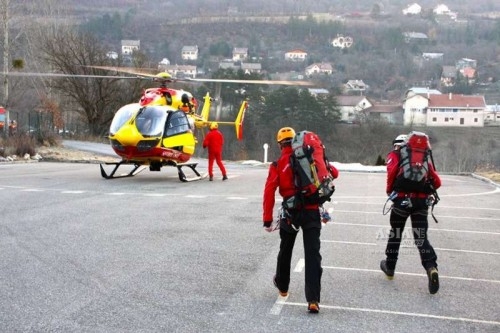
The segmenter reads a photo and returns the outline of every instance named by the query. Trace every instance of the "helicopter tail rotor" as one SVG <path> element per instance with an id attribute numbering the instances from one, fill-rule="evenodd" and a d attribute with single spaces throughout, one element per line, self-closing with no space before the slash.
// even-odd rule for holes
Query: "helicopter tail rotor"
<path id="1" fill-rule="evenodd" d="M 242 103 L 236 119 L 235 121 L 235 125 L 236 135 L 237 139 L 241 141 L 243 138 L 243 124 L 245 111 L 247 110 L 248 106 L 248 101 L 244 100 Z"/>
<path id="2" fill-rule="evenodd" d="M 244 100 L 246 101 L 243 101 L 238 112 L 238 114 L 235 121 L 233 122 L 218 121 L 217 123 L 220 125 L 233 125 L 235 126 L 236 136 L 238 140 L 242 140 L 243 138 L 243 129 L 244 115 L 248 107 L 248 101 Z"/>
<path id="3" fill-rule="evenodd" d="M 202 110 L 200 115 L 204 123 L 208 123 L 208 119 L 210 111 L 211 105 L 211 104 L 213 100 L 210 96 L 208 92 L 204 97 L 204 102 Z"/>

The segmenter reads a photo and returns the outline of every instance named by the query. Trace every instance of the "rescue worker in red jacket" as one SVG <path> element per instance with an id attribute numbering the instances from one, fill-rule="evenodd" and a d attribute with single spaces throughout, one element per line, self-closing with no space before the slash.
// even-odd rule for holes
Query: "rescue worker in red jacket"
<path id="1" fill-rule="evenodd" d="M 296 209 L 286 209 L 286 218 L 281 216 L 281 222 L 279 226 L 280 242 L 280 248 L 277 260 L 276 273 L 272 281 L 279 292 L 280 296 L 287 297 L 289 288 L 291 263 L 293 249 L 298 230 L 302 228 L 305 257 L 305 294 L 308 305 L 308 311 L 312 313 L 319 313 L 322 269 L 321 264 L 320 244 L 321 218 L 318 204 L 308 204 Z M 277 140 L 281 150 L 281 155 L 277 161 L 273 162 L 270 166 L 264 190 L 263 203 L 263 227 L 268 233 L 276 229 L 272 226 L 273 218 L 273 211 L 275 203 L 275 193 L 277 188 L 284 200 L 296 194 L 293 171 L 290 165 L 290 156 L 293 152 L 291 142 L 295 134 L 294 128 L 284 127 L 277 132 Z M 338 176 L 338 171 L 330 164 L 330 168 Z"/>
<path id="2" fill-rule="evenodd" d="M 413 237 L 415 244 L 419 251 L 422 265 L 427 272 L 429 293 L 434 294 L 439 290 L 439 280 L 437 266 L 437 256 L 427 237 L 429 201 L 430 194 L 421 192 L 407 192 L 397 191 L 395 187 L 396 179 L 400 170 L 400 147 L 405 144 L 408 135 L 399 135 L 393 142 L 393 149 L 388 155 L 386 161 L 387 173 L 386 194 L 392 198 L 393 204 L 390 216 L 390 222 L 391 228 L 385 253 L 387 258 L 381 261 L 380 267 L 388 279 L 392 280 L 394 276 L 401 240 L 404 235 L 403 231 L 405 226 L 406 220 L 410 217 L 412 225 Z M 435 169 L 434 165 L 429 160 L 428 181 L 436 191 L 441 185 L 441 180 Z"/>
<path id="3" fill-rule="evenodd" d="M 225 167 L 222 161 L 222 153 L 224 142 L 224 138 L 222 133 L 218 129 L 218 123 L 213 121 L 210 125 L 210 130 L 205 137 L 203 144 L 203 148 L 208 148 L 208 166 L 209 180 L 213 182 L 213 165 L 215 160 L 223 176 L 222 180 L 228 180 Z"/>

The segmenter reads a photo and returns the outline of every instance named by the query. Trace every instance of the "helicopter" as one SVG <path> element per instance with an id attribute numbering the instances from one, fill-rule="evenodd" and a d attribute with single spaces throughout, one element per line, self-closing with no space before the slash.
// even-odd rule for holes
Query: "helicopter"
<path id="1" fill-rule="evenodd" d="M 204 104 L 200 115 L 192 111 L 186 112 L 180 108 L 176 108 L 171 105 L 157 105 L 151 104 L 141 105 L 141 102 L 129 104 L 122 107 L 116 112 L 110 126 L 109 137 L 112 149 L 123 159 L 118 162 L 107 162 L 103 165 L 113 165 L 114 167 L 110 174 L 106 172 L 104 166 L 100 163 L 101 175 L 106 179 L 134 176 L 143 170 L 145 166 L 149 166 L 150 171 L 160 171 L 163 166 L 173 166 L 177 168 L 179 179 L 184 182 L 202 179 L 203 177 L 196 169 L 197 163 L 189 163 L 190 158 L 194 153 L 197 141 L 194 132 L 196 128 L 202 128 L 207 126 L 212 122 L 208 120 L 208 115 L 211 105 L 212 99 L 208 93 L 204 98 Z M 235 126 L 237 139 L 242 140 L 242 129 L 244 114 L 248 107 L 248 101 L 243 101 L 238 112 L 235 122 L 224 122 L 218 121 L 218 124 Z M 116 175 L 118 167 L 129 164 L 134 166 L 129 173 Z M 189 167 L 196 176 L 188 178 L 183 171 L 182 167 Z"/>
<path id="2" fill-rule="evenodd" d="M 180 181 L 185 182 L 199 180 L 205 178 L 196 169 L 198 162 L 189 162 L 195 151 L 197 140 L 195 134 L 196 130 L 208 127 L 214 120 L 209 120 L 210 110 L 215 99 L 207 92 L 203 99 L 202 108 L 197 99 L 187 90 L 170 88 L 166 84 L 174 82 L 214 82 L 219 85 L 223 83 L 310 86 L 311 82 L 303 81 L 240 80 L 226 79 L 200 79 L 188 78 L 178 79 L 165 72 L 161 72 L 157 74 L 149 74 L 134 68 L 102 66 L 88 66 L 96 69 L 136 75 L 136 79 L 146 79 L 161 83 L 156 87 L 148 88 L 143 91 L 138 102 L 124 105 L 116 111 L 110 125 L 108 136 L 112 149 L 122 159 L 117 162 L 100 163 L 101 176 L 106 179 L 111 179 L 135 176 L 147 168 L 151 171 L 160 171 L 163 166 L 171 166 L 176 167 Z M 237 140 L 242 140 L 244 116 L 249 106 L 249 101 L 242 100 L 235 121 L 222 121 L 216 120 L 219 125 L 234 125 Z M 82 75 L 48 74 L 53 77 L 76 77 L 117 78 L 132 79 L 135 77 L 111 75 Z M 46 76 L 42 73 L 21 73 L 13 75 L 26 76 Z M 190 168 L 195 176 L 187 177 L 183 170 L 184 166 Z M 131 166 L 130 171 L 123 173 L 117 173 L 121 166 Z M 111 171 L 106 171 L 110 165 Z M 216 89 L 220 92 L 220 86 Z M 200 113 L 196 111 L 201 108 Z"/>
<path id="3" fill-rule="evenodd" d="M 188 161 L 194 153 L 197 141 L 193 133 L 197 129 L 207 127 L 213 122 L 208 119 L 213 99 L 208 92 L 204 97 L 203 106 L 200 114 L 196 113 L 198 102 L 190 92 L 180 89 L 169 88 L 166 84 L 176 81 L 199 82 L 234 83 L 298 85 L 310 85 L 310 82 L 295 81 L 237 80 L 215 79 L 175 79 L 168 73 L 162 72 L 155 75 L 142 73 L 132 68 L 120 68 L 104 66 L 93 66 L 93 68 L 139 75 L 139 77 L 149 78 L 161 83 L 159 87 L 145 89 L 138 103 L 129 104 L 124 106 L 117 111 L 110 126 L 109 137 L 112 148 L 123 160 L 116 162 L 108 162 L 103 165 L 114 165 L 111 172 L 107 173 L 101 163 L 101 176 L 108 179 L 133 176 L 144 170 L 144 166 L 149 166 L 150 171 L 159 171 L 164 166 L 176 166 L 179 178 L 183 183 L 204 178 L 196 169 L 197 163 L 192 163 Z M 237 139 L 242 141 L 244 116 L 249 104 L 245 99 L 240 106 L 235 121 L 231 122 L 217 121 L 220 125 L 234 125 Z M 116 175 L 118 168 L 125 164 L 133 164 L 132 169 L 128 173 Z M 188 178 L 183 171 L 182 167 L 189 167 L 196 176 Z"/>

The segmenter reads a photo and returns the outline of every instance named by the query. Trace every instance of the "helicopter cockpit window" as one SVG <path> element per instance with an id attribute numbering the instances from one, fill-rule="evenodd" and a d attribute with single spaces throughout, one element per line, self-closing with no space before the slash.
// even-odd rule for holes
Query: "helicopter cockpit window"
<path id="1" fill-rule="evenodd" d="M 183 111 L 175 111 L 170 114 L 166 126 L 166 137 L 171 136 L 183 133 L 190 131 L 190 127 L 187 116 L 186 115 Z"/>
<path id="2" fill-rule="evenodd" d="M 136 126 L 139 132 L 144 136 L 160 136 L 163 130 L 167 115 L 164 109 L 160 107 L 145 107 L 137 116 L 135 120 Z"/>
<path id="3" fill-rule="evenodd" d="M 117 132 L 132 116 L 132 115 L 140 109 L 140 105 L 137 103 L 132 103 L 134 104 L 129 104 L 124 106 L 117 111 L 110 126 L 110 133 L 113 134 Z"/>

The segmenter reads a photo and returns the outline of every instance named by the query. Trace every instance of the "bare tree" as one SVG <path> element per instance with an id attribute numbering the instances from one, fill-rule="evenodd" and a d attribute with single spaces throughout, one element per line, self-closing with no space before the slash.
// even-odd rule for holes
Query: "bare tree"
<path id="1" fill-rule="evenodd" d="M 47 34 L 42 37 L 40 48 L 41 58 L 54 72 L 68 75 L 67 77 L 50 79 L 49 87 L 60 93 L 61 101 L 67 100 L 76 106 L 75 111 L 89 128 L 90 134 L 95 135 L 104 134 L 115 112 L 121 105 L 131 102 L 130 87 L 123 80 L 114 78 L 95 78 L 77 77 L 72 75 L 106 75 L 101 71 L 96 69 L 91 66 L 110 64 L 105 51 L 95 36 L 78 32 L 70 28 L 56 30 L 53 34 Z"/>

